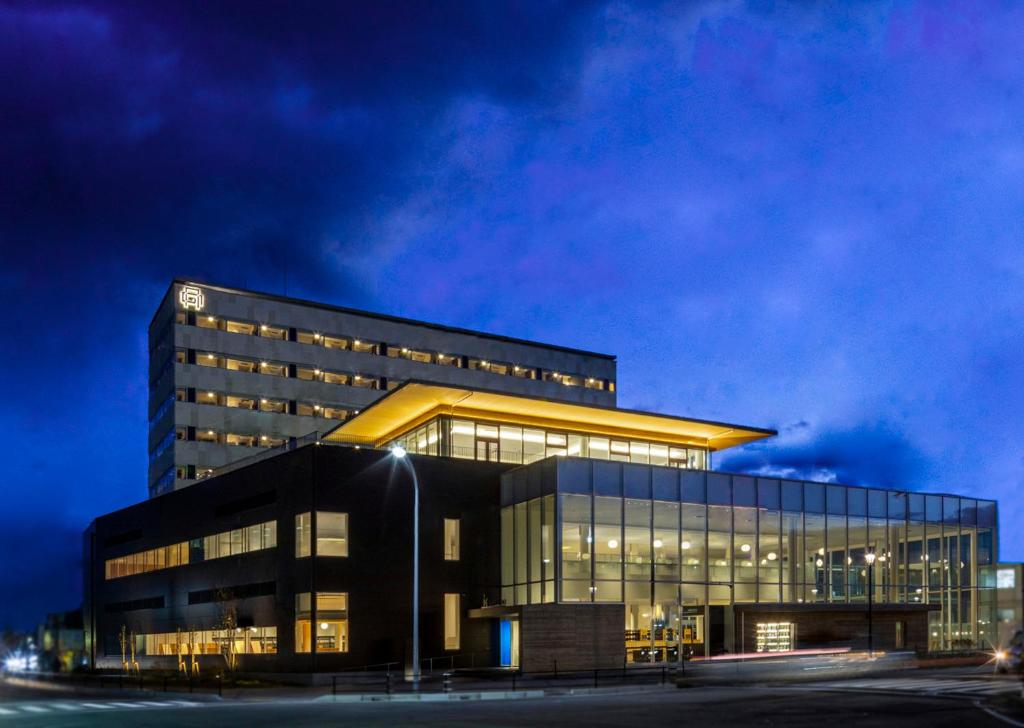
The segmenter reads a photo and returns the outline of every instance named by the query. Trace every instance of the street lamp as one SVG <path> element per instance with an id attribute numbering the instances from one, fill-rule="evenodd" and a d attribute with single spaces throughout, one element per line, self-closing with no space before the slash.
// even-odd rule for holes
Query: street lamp
<path id="1" fill-rule="evenodd" d="M 419 631 L 419 508 L 419 492 L 418 481 L 415 470 L 411 462 L 406 459 L 407 451 L 401 445 L 395 445 L 390 451 L 397 461 L 406 465 L 412 478 L 414 498 L 413 519 L 413 568 L 412 599 L 413 624 L 412 647 L 412 670 L 411 679 L 414 689 L 418 689 L 420 678 Z"/>
<path id="2" fill-rule="evenodd" d="M 873 658 L 873 568 L 876 558 L 876 554 L 872 551 L 865 553 L 865 558 L 868 568 L 868 613 L 869 631 L 868 638 L 869 656 Z"/>

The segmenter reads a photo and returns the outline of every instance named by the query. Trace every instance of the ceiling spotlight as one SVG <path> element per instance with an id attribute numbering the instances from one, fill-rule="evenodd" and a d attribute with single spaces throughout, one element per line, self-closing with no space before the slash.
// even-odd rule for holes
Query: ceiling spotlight
<path id="1" fill-rule="evenodd" d="M 654 539 L 653 544 L 654 548 L 662 548 L 663 544 L 662 540 L 660 539 Z"/>
<path id="2" fill-rule="evenodd" d="M 607 543 L 609 548 L 614 549 L 618 548 L 618 541 L 615 539 L 610 539 Z"/>
<path id="3" fill-rule="evenodd" d="M 748 553 L 752 550 L 750 544 L 749 544 L 743 543 L 740 548 L 743 553 Z"/>

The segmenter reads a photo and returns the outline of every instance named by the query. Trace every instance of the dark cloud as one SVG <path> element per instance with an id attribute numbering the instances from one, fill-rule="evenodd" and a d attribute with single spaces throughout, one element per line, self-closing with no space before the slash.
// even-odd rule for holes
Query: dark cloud
<path id="1" fill-rule="evenodd" d="M 715 463 L 716 469 L 741 473 L 772 475 L 797 479 L 824 480 L 851 485 L 906 489 L 919 489 L 927 486 L 928 461 L 907 437 L 891 425 L 881 422 L 865 423 L 846 429 L 807 433 L 808 423 L 800 422 L 794 426 L 781 428 L 782 440 L 778 442 L 768 441 L 723 454 Z M 786 443 L 786 434 L 799 431 L 803 439 L 797 442 Z"/>
<path id="2" fill-rule="evenodd" d="M 78 586 L 55 582 L 67 573 L 56 561 L 78 553 L 77 539 L 51 535 L 145 496 L 146 324 L 171 277 L 180 275 L 358 305 L 370 305 L 361 279 L 350 271 L 350 259 L 373 259 L 376 244 L 363 231 L 381 201 L 400 201 L 410 187 L 425 182 L 415 165 L 454 98 L 476 96 L 523 108 L 546 107 L 572 95 L 585 46 L 580 39 L 596 8 L 588 3 L 315 3 L 311 2 L 123 3 L 118 2 L 0 2 L 0 305 L 20 344 L 7 350 L 4 372 L 24 393 L 0 413 L 7 471 L 0 532 L 16 523 L 40 523 L 48 544 L 26 566 L 22 549 L 38 537 L 0 540 L 0 587 L 32 595 L 0 607 L 0 623 L 74 602 Z"/>

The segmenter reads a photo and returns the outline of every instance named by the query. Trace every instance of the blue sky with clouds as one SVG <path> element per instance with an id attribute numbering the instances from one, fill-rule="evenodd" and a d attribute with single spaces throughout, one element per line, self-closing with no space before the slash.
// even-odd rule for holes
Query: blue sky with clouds
<path id="1" fill-rule="evenodd" d="M 1004 559 L 1022 559 L 1021 506 L 1024 382 L 1024 125 L 1024 7 L 1016 3 L 438 3 L 388 3 L 330 8 L 318 3 L 205 3 L 0 2 L 0 303 L 7 316 L 7 400 L 0 412 L 5 474 L 0 482 L 0 589 L 19 596 L 0 605 L 0 623 L 22 624 L 77 600 L 79 533 L 91 517 L 145 497 L 146 325 L 171 276 L 182 275 L 295 295 L 618 354 L 621 405 L 775 427 L 779 438 L 717 459 L 722 468 L 999 497 Z"/>

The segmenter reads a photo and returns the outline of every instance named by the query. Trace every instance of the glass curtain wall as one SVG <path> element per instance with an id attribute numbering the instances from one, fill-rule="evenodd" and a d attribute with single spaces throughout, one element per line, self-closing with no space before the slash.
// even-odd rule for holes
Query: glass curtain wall
<path id="1" fill-rule="evenodd" d="M 865 603 L 870 592 L 875 603 L 933 603 L 938 607 L 929 625 L 930 644 L 935 650 L 986 644 L 993 631 L 991 587 L 978 582 L 979 569 L 994 563 L 995 503 L 971 499 L 742 476 L 590 461 L 568 458 L 549 469 L 557 481 L 544 485 L 551 493 L 504 506 L 501 513 L 503 600 L 510 605 L 549 602 L 612 602 L 626 605 L 625 633 L 630 661 L 670 660 L 681 651 L 702 655 L 707 637 L 707 608 L 738 603 Z"/>
<path id="2" fill-rule="evenodd" d="M 657 465 L 686 469 L 704 469 L 707 464 L 707 452 L 705 448 L 680 446 L 647 441 L 618 439 L 583 433 L 447 417 L 434 418 L 397 438 L 390 444 L 400 445 L 410 453 L 471 459 L 514 464 L 528 464 L 557 455 L 632 463 Z"/>

